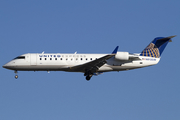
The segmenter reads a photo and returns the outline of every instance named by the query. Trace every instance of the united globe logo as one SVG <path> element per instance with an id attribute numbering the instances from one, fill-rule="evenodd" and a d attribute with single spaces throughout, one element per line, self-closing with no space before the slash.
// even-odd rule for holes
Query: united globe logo
<path id="1" fill-rule="evenodd" d="M 141 52 L 140 56 L 145 56 L 150 57 L 159 58 L 160 56 L 160 54 L 159 49 L 154 45 L 156 44 L 151 43 Z"/>

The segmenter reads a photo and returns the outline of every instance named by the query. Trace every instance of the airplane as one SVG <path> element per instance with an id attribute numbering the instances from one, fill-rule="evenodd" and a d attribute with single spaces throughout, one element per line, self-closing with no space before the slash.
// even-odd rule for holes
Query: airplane
<path id="1" fill-rule="evenodd" d="M 160 60 L 162 53 L 166 46 L 169 42 L 172 42 L 171 38 L 176 37 L 174 36 L 171 36 L 167 37 L 157 37 L 140 53 L 134 53 L 132 54 L 128 52 L 122 52 L 118 51 L 119 46 L 116 47 L 112 53 L 108 54 L 77 54 L 77 51 L 73 54 L 55 53 L 29 53 L 21 55 L 15 58 L 9 62 L 4 65 L 3 64 L 3 68 L 14 70 L 16 79 L 18 78 L 17 71 L 58 71 L 75 72 L 79 72 L 84 73 L 84 76 L 86 76 L 86 80 L 89 81 L 93 75 L 98 75 L 103 73 L 104 72 L 117 71 L 121 71 L 135 69 L 150 66 L 157 64 Z"/>

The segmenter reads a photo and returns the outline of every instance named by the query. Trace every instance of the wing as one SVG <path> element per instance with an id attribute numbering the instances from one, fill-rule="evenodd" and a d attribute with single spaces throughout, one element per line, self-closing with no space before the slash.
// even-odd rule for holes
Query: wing
<path id="1" fill-rule="evenodd" d="M 102 57 L 87 63 L 79 65 L 72 67 L 70 67 L 70 71 L 84 72 L 84 73 L 88 72 L 92 73 L 96 73 L 100 67 L 104 65 L 106 63 L 106 59 L 107 60 L 113 57 L 114 56 L 116 55 L 114 54 L 110 54 L 106 55 Z"/>

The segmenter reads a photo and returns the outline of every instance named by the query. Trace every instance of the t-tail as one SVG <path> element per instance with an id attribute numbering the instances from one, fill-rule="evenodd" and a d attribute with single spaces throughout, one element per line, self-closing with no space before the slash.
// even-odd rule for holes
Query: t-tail
<path id="1" fill-rule="evenodd" d="M 149 57 L 160 58 L 160 57 L 166 46 L 169 42 L 172 42 L 171 38 L 175 37 L 176 35 L 175 36 L 163 37 L 156 37 L 145 49 L 141 52 L 140 56 L 145 56 Z"/>

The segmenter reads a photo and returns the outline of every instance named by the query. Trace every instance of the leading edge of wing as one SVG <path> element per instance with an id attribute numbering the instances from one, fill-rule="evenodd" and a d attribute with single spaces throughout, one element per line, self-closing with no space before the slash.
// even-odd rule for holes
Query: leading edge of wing
<path id="1" fill-rule="evenodd" d="M 117 46 L 112 53 L 113 54 L 108 54 L 102 57 L 97 59 L 90 62 L 89 62 L 79 65 L 72 67 L 71 66 L 69 70 L 71 71 L 82 72 L 91 71 L 91 73 L 93 73 L 97 72 L 97 70 L 107 62 L 105 61 L 111 58 L 116 55 L 116 54 L 118 50 L 119 46 Z"/>
<path id="2" fill-rule="evenodd" d="M 92 72 L 93 73 L 97 72 L 97 70 L 107 62 L 105 61 L 113 57 L 114 56 L 116 55 L 114 54 L 109 54 L 107 55 L 106 55 L 102 57 L 92 61 L 79 65 L 72 67 L 69 68 L 70 71 L 81 72 L 86 72 L 87 70 Z"/>

